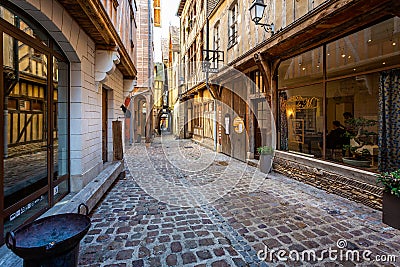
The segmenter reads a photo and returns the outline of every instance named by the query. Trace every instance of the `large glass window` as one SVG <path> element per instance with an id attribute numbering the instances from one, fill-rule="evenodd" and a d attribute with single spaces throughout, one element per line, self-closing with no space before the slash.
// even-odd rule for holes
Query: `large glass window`
<path id="1" fill-rule="evenodd" d="M 309 51 L 297 56 L 284 61 L 280 65 L 278 72 L 278 78 L 279 88 L 292 87 L 301 85 L 308 84 L 315 82 L 321 82 L 323 77 L 323 66 L 322 62 L 323 58 L 322 46 L 313 50 Z"/>
<path id="2" fill-rule="evenodd" d="M 317 157 L 322 157 L 323 141 L 322 142 L 323 135 L 323 88 L 322 84 L 317 84 L 315 85 L 302 87 L 285 91 L 280 93 L 286 95 L 286 110 L 280 112 L 284 112 L 287 122 L 287 127 L 288 149 L 291 151 Z"/>
<path id="3" fill-rule="evenodd" d="M 326 158 L 347 164 L 353 166 L 362 167 L 373 170 L 377 170 L 378 144 L 378 105 L 379 83 L 379 73 L 362 75 L 330 82 L 327 83 L 327 115 L 326 113 L 328 131 L 327 140 L 327 149 Z"/>
<path id="4" fill-rule="evenodd" d="M 327 44 L 327 77 L 330 78 L 347 75 L 353 75 L 367 71 L 385 68 L 400 64 L 400 17 L 395 17 L 343 38 L 331 43 Z"/>
<path id="5" fill-rule="evenodd" d="M 400 51 L 399 47 L 400 29 L 400 19 L 395 17 L 325 45 L 326 55 L 322 54 L 323 46 L 281 62 L 278 72 L 278 81 L 280 114 L 279 118 L 281 131 L 280 144 L 280 149 L 317 157 L 322 157 L 328 160 L 354 167 L 372 171 L 384 170 L 383 161 L 391 166 L 397 161 L 389 158 L 397 158 L 395 150 L 390 147 L 398 143 L 397 139 L 398 133 L 394 133 L 390 130 L 400 123 L 396 116 L 398 109 L 391 95 L 396 94 L 398 90 L 397 74 L 390 71 L 400 67 Z M 326 77 L 324 77 L 323 60 L 326 59 Z M 392 143 L 381 148 L 380 144 Z M 389 128 L 383 131 L 388 123 L 391 123 Z M 393 151 L 385 154 L 388 150 Z"/>
<path id="6" fill-rule="evenodd" d="M 46 55 L 36 52 L 33 54 L 34 49 L 26 44 L 4 33 L 3 38 L 3 70 L 5 74 L 4 85 L 4 101 L 6 104 L 10 100 L 12 104 L 9 109 L 3 111 L 6 118 L 3 127 L 6 137 L 3 144 L 4 148 L 4 174 L 3 178 L 4 192 L 4 208 L 6 209 L 29 196 L 33 193 L 47 186 L 48 182 L 47 163 L 48 159 L 47 148 L 48 133 L 46 123 L 48 113 L 47 92 L 47 65 L 48 59 Z M 38 201 L 36 205 L 47 205 L 47 201 Z M 29 212 L 27 212 L 21 217 L 22 221 L 27 215 L 29 218 Z M 29 79 L 34 76 L 35 80 Z"/>
<path id="7" fill-rule="evenodd" d="M 4 109 L 0 111 L 0 116 L 4 118 L 0 133 L 0 147 L 3 148 L 0 154 L 0 190 L 0 214 L 0 236 L 24 223 L 34 219 L 69 192 L 69 116 L 69 65 L 60 54 L 61 49 L 53 42 L 47 33 L 20 12 L 15 12 L 10 8 L 0 7 L 0 30 L 2 34 L 2 58 L 1 66 L 3 81 L 0 99 L 4 104 Z"/>

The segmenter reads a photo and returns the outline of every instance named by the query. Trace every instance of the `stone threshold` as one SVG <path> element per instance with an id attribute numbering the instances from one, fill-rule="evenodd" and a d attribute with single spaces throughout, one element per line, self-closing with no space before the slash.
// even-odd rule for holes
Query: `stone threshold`
<path id="1" fill-rule="evenodd" d="M 77 209 L 79 204 L 83 203 L 87 205 L 90 213 L 96 205 L 120 175 L 124 175 L 123 171 L 124 167 L 123 161 L 116 161 L 114 162 L 106 163 L 102 172 L 94 179 L 90 182 L 81 190 L 77 193 L 70 193 L 57 203 L 50 209 L 38 218 L 41 218 L 53 215 L 68 213 L 77 213 Z M 0 266 L 5 267 L 18 267 L 23 265 L 23 261 L 4 245 L 0 247 Z"/>

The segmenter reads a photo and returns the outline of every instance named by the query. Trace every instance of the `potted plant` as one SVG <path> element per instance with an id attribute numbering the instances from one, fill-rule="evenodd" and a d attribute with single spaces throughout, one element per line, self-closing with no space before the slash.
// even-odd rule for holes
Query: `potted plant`
<path id="1" fill-rule="evenodd" d="M 377 121 L 363 118 L 350 118 L 345 121 L 346 126 L 346 130 L 345 137 L 349 139 L 351 143 L 342 147 L 347 152 L 347 157 L 343 157 L 343 162 L 353 166 L 362 167 L 371 167 L 371 156 L 373 155 L 373 151 L 376 146 L 376 140 L 377 133 L 372 131 L 367 131 L 369 129 L 377 124 Z"/>
<path id="2" fill-rule="evenodd" d="M 269 173 L 272 167 L 272 161 L 274 152 L 274 148 L 273 148 L 269 146 L 262 146 L 257 148 L 257 152 L 260 154 L 259 167 L 261 172 L 265 173 Z"/>
<path id="3" fill-rule="evenodd" d="M 384 193 L 383 194 L 383 208 L 382 219 L 384 223 L 393 227 L 393 228 L 400 229 L 400 169 L 392 172 L 386 172 L 379 174 L 377 179 L 377 183 L 383 186 Z"/>

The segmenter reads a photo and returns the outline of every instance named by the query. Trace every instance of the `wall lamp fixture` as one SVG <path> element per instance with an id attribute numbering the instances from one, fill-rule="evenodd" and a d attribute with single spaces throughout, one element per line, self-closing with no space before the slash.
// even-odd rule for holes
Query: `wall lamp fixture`
<path id="1" fill-rule="evenodd" d="M 249 9 L 252 21 L 257 25 L 259 25 L 263 27 L 266 32 L 272 32 L 270 33 L 274 34 L 274 25 L 273 23 L 269 24 L 259 22 L 262 20 L 264 13 L 264 11 L 267 5 L 266 4 L 265 5 L 263 0 L 254 0 L 252 4 Z"/>

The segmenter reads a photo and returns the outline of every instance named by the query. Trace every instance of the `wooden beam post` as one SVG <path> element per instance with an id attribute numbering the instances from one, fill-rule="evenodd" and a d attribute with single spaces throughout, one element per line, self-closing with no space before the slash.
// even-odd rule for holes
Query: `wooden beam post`
<path id="1" fill-rule="evenodd" d="M 277 120 L 278 113 L 277 104 L 278 106 L 277 93 L 276 72 L 280 63 L 280 59 L 273 60 L 265 59 L 260 52 L 255 54 L 254 53 L 254 58 L 255 62 L 259 69 L 263 78 L 266 89 L 265 97 L 266 97 L 270 105 L 275 121 Z"/>
<path id="2" fill-rule="evenodd" d="M 277 90 L 278 92 L 277 83 L 277 77 L 276 73 L 281 60 L 277 59 L 273 60 L 265 59 L 261 53 L 255 53 L 254 58 L 255 62 L 259 69 L 263 78 L 266 89 L 265 96 L 270 106 L 273 117 L 275 124 L 275 128 L 279 130 L 278 119 L 278 97 Z"/>
<path id="3" fill-rule="evenodd" d="M 113 160 L 115 161 L 124 159 L 123 158 L 123 153 L 122 134 L 122 121 L 113 121 L 112 123 L 112 127 L 113 147 Z"/>

